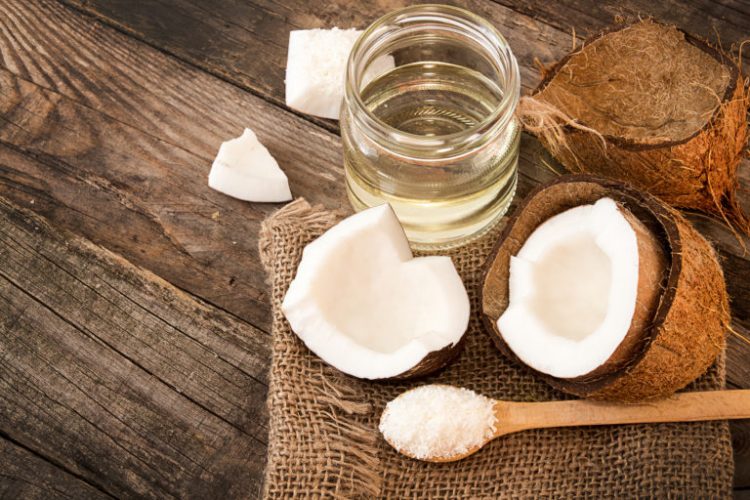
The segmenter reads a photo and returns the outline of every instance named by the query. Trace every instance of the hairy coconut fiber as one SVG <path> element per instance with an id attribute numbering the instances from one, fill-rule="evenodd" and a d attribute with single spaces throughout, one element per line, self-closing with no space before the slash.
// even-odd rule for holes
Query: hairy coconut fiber
<path id="1" fill-rule="evenodd" d="M 273 306 L 272 357 L 269 373 L 268 403 L 269 423 L 267 464 L 263 490 L 265 498 L 495 499 L 500 498 L 694 498 L 731 499 L 734 464 L 727 421 L 543 429 L 516 433 L 494 441 L 472 456 L 455 463 L 427 463 L 403 457 L 385 442 L 377 428 L 385 404 L 406 390 L 432 382 L 464 387 L 496 399 L 516 401 L 540 401 L 566 399 L 564 394 L 501 354 L 482 325 L 479 296 L 484 264 L 499 235 L 500 226 L 467 245 L 440 253 L 451 256 L 470 296 L 472 313 L 463 352 L 444 370 L 418 382 L 372 382 L 345 376 L 321 360 L 293 333 L 279 308 L 301 257 L 303 247 L 338 221 L 332 213 L 299 200 L 285 206 L 264 222 L 260 242 L 260 253 L 272 284 L 268 298 Z M 724 387 L 723 357 L 689 389 L 714 390 Z"/>
<path id="2" fill-rule="evenodd" d="M 575 379 L 561 379 L 531 370 L 555 387 L 569 393 L 588 398 L 627 401 L 639 401 L 665 397 L 684 387 L 704 373 L 724 348 L 726 331 L 729 323 L 729 305 L 722 271 L 714 251 L 707 241 L 676 211 L 657 198 L 631 188 L 617 181 L 582 175 L 561 177 L 537 189 L 517 208 L 516 213 L 505 227 L 488 262 L 482 292 L 482 305 L 485 323 L 499 349 L 512 359 L 520 362 L 503 340 L 496 322 L 508 306 L 509 256 L 516 255 L 530 234 L 542 223 L 554 215 L 579 205 L 590 204 L 603 197 L 610 197 L 636 217 L 660 243 L 666 261 L 658 265 L 653 256 L 645 259 L 655 268 L 639 271 L 639 282 L 646 278 L 658 292 L 656 307 L 639 305 L 640 312 L 633 318 L 640 328 L 631 329 L 622 346 L 617 349 L 605 368 Z M 663 274 L 655 279 L 647 276 L 660 266 L 664 268 Z M 644 250 L 643 238 L 639 236 L 639 258 Z M 639 285 L 639 302 L 643 298 Z M 650 316 L 644 317 L 642 311 L 648 311 Z"/>
<path id="3" fill-rule="evenodd" d="M 550 69 L 532 97 L 525 98 L 520 108 L 521 118 L 528 130 L 538 135 L 545 147 L 571 172 L 601 175 L 624 181 L 658 196 L 673 206 L 701 211 L 715 215 L 745 232 L 750 232 L 750 226 L 737 201 L 737 169 L 747 142 L 747 112 L 750 101 L 741 71 L 731 58 L 708 44 L 677 29 L 648 19 L 593 37 Z"/>

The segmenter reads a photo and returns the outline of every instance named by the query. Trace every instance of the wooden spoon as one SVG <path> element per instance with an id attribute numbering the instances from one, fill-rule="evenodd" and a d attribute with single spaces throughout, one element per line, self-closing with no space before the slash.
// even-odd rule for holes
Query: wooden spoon
<path id="1" fill-rule="evenodd" d="M 729 390 L 725 391 L 693 392 L 679 393 L 668 399 L 639 404 L 622 404 L 584 400 L 540 402 L 520 402 L 494 401 L 495 431 L 484 443 L 463 453 L 450 456 L 433 456 L 420 459 L 431 462 L 450 462 L 459 460 L 473 454 L 490 441 L 498 437 L 523 430 L 562 427 L 652 423 L 702 421 L 750 418 L 750 390 Z M 400 453 L 413 458 L 410 454 L 388 441 Z"/>

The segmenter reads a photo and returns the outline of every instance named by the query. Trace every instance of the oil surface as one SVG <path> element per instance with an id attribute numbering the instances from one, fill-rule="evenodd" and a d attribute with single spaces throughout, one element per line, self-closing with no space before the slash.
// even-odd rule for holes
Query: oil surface
<path id="1" fill-rule="evenodd" d="M 476 126 L 496 109 L 502 99 L 502 90 L 482 74 L 463 67 L 444 63 L 417 63 L 396 68 L 370 84 L 362 94 L 365 105 L 374 115 L 387 124 L 401 131 L 422 136 L 436 136 L 454 134 Z"/>
<path id="2" fill-rule="evenodd" d="M 397 213 L 411 241 L 418 246 L 449 246 L 476 235 L 504 214 L 515 191 L 519 128 L 514 120 L 500 136 L 481 146 L 480 151 L 449 162 L 422 165 L 387 151 L 369 152 L 354 146 L 345 137 L 347 186 L 350 199 L 357 210 L 389 202 Z M 424 137 L 442 137 L 467 131 L 477 126 L 499 106 L 503 96 L 502 90 L 497 84 L 478 72 L 456 65 L 433 62 L 421 62 L 398 67 L 372 81 L 362 92 L 362 98 L 368 110 L 383 123 L 402 132 Z"/>

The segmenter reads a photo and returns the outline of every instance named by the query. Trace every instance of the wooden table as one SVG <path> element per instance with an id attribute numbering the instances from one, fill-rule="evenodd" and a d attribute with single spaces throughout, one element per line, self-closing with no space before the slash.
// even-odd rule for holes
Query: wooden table
<path id="1" fill-rule="evenodd" d="M 60 3 L 31 0 L 1 0 L 0 15 L 0 498 L 186 497 L 219 498 L 258 496 L 261 487 L 267 436 L 266 389 L 270 318 L 268 290 L 256 247 L 259 223 L 279 205 L 244 203 L 208 189 L 206 177 L 219 143 L 251 126 L 289 175 L 293 194 L 332 208 L 345 207 L 338 123 L 302 115 L 283 107 L 284 70 L 289 29 L 364 26 L 382 13 L 406 4 L 403 0 L 309 2 L 262 0 L 66 0 Z M 729 47 L 750 34 L 750 5 L 746 0 L 622 1 L 467 0 L 459 3 L 493 21 L 508 39 L 518 57 L 526 90 L 539 81 L 535 58 L 548 63 L 563 55 L 577 39 L 608 24 L 614 17 L 650 14 Z M 732 234 L 715 221 L 692 216 L 701 231 L 715 241 L 726 270 L 737 334 L 750 337 L 750 260 Z M 520 195 L 554 174 L 544 166 L 537 141 L 523 137 Z M 750 345 L 731 334 L 728 349 L 728 386 L 750 388 Z M 750 423 L 733 423 L 737 496 L 750 487 Z M 741 174 L 750 186 L 750 168 L 746 161 Z"/>

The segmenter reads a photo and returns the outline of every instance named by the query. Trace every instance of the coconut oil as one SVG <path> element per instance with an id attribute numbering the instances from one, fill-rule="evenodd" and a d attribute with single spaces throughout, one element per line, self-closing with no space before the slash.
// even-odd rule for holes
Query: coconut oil
<path id="1" fill-rule="evenodd" d="M 519 127 L 514 119 L 498 141 L 487 146 L 487 153 L 454 162 L 441 162 L 416 166 L 407 159 L 385 152 L 373 160 L 361 151 L 348 145 L 345 157 L 347 188 L 351 203 L 358 210 L 388 202 L 394 208 L 410 239 L 417 244 L 446 243 L 474 235 L 503 215 L 512 199 L 515 190 L 519 139 Z M 420 62 L 398 67 L 369 83 L 361 95 L 369 112 L 389 126 L 407 133 L 425 137 L 448 136 L 472 129 L 489 116 L 502 100 L 502 88 L 479 72 L 448 63 Z M 466 176 L 466 170 L 472 170 L 474 175 Z"/>
<path id="2" fill-rule="evenodd" d="M 388 202 L 393 207 L 411 242 L 418 247 L 428 248 L 453 246 L 481 234 L 505 213 L 515 192 L 520 128 L 513 114 L 518 99 L 519 87 L 515 60 L 499 34 L 492 28 L 477 34 L 477 30 L 466 27 L 467 33 L 450 31 L 463 23 L 473 26 L 487 22 L 462 10 L 444 6 L 418 6 L 393 14 L 385 25 L 393 31 L 391 40 L 376 28 L 374 44 L 381 49 L 368 55 L 366 48 L 369 30 L 361 37 L 350 58 L 347 79 L 347 94 L 342 112 L 342 133 L 348 196 L 354 208 L 359 210 Z M 388 70 L 374 76 L 367 73 L 367 57 L 379 60 L 381 69 L 384 56 L 392 58 L 393 63 Z M 492 38 L 482 46 L 472 36 Z M 412 17 L 419 20 L 418 29 L 410 24 Z M 400 26 L 409 34 L 401 34 L 395 26 Z"/>

